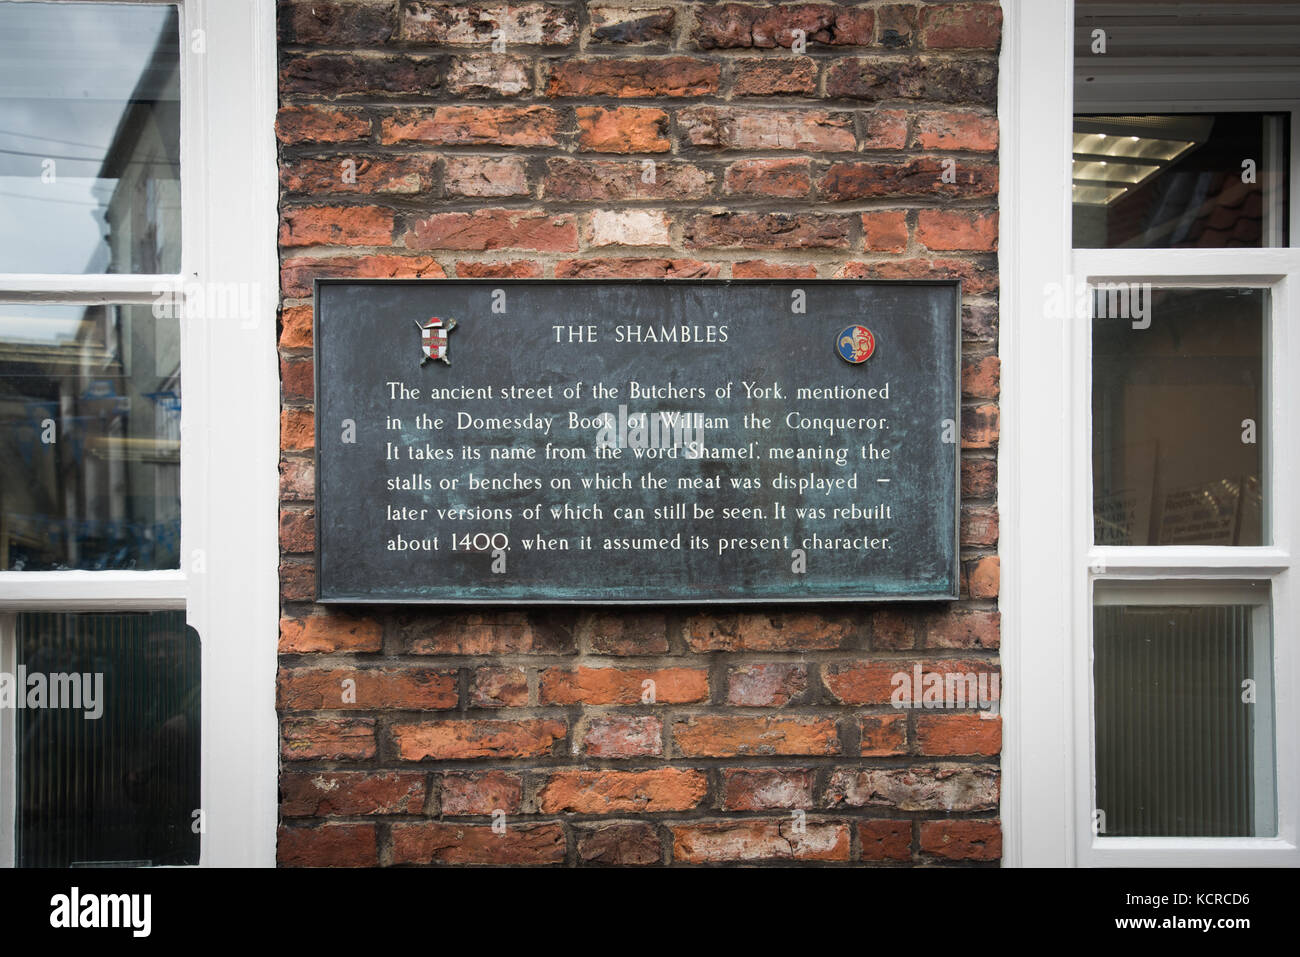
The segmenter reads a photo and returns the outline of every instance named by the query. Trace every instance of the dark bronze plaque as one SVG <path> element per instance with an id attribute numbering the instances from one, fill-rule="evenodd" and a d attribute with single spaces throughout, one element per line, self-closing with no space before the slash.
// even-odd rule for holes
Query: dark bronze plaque
<path id="1" fill-rule="evenodd" d="M 958 590 L 960 284 L 956 283 L 791 280 L 699 281 L 320 280 L 315 298 L 318 599 L 325 602 L 602 603 L 954 599 Z"/>

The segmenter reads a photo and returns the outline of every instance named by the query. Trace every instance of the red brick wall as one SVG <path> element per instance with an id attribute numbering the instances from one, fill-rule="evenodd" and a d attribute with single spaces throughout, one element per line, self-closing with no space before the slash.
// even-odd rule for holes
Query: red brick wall
<path id="1" fill-rule="evenodd" d="M 1000 855 L 998 811 L 1000 723 L 969 712 L 893 710 L 888 676 L 920 661 L 926 669 L 995 669 L 999 636 L 995 449 L 998 435 L 996 74 L 1001 22 L 997 3 L 723 4 L 642 1 L 511 3 L 503 53 L 490 48 L 503 4 L 308 0 L 280 4 L 282 363 L 281 863 L 288 865 L 516 864 L 682 864 L 728 862 L 996 863 Z M 311 282 L 315 276 L 474 277 L 961 277 L 964 281 L 961 602 L 948 604 L 745 610 L 366 610 L 355 615 L 313 606 Z M 656 681 L 656 703 L 640 703 L 644 679 Z M 356 679 L 356 703 L 342 702 L 343 679 Z M 790 50 L 794 28 L 806 31 L 806 53 Z M 505 812 L 505 834 L 492 831 L 496 810 Z"/>

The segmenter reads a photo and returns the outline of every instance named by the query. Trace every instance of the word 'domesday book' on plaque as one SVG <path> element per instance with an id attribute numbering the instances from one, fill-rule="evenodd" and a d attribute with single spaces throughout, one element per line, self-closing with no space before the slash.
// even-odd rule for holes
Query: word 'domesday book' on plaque
<path id="1" fill-rule="evenodd" d="M 338 602 L 647 602 L 953 599 L 958 591 L 959 285 L 953 282 L 781 281 L 321 281 L 316 288 L 317 576 L 320 601 Z"/>

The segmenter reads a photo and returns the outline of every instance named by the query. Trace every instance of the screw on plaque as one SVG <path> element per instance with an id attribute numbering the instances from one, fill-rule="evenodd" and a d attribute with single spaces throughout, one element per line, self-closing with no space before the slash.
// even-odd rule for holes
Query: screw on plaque
<path id="1" fill-rule="evenodd" d="M 417 321 L 413 320 L 417 326 L 421 330 L 424 358 L 421 362 L 421 366 L 432 360 L 441 360 L 444 364 L 451 365 L 448 356 L 448 334 L 457 327 L 456 319 L 443 319 L 436 317 L 431 317 L 428 322 L 422 325 Z"/>

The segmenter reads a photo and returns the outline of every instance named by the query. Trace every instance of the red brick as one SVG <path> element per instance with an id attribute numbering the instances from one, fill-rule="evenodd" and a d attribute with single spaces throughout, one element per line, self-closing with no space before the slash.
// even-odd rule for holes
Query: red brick
<path id="1" fill-rule="evenodd" d="M 825 3 L 808 3 L 768 6 L 734 3 L 701 5 L 697 14 L 697 25 L 693 35 L 698 46 L 703 49 L 762 48 L 791 47 L 795 39 L 795 30 L 801 30 L 807 43 L 838 46 L 872 44 L 874 37 L 874 14 L 872 10 Z"/>
<path id="2" fill-rule="evenodd" d="M 923 648 L 980 648 L 995 649 L 999 646 L 1000 616 L 998 611 L 975 610 L 959 610 L 944 614 L 937 614 L 926 618 L 921 627 Z"/>
<path id="3" fill-rule="evenodd" d="M 676 722 L 673 727 L 674 740 L 681 755 L 689 757 L 728 757 L 762 755 L 830 755 L 840 753 L 840 743 L 834 719 L 802 716 L 774 717 L 734 717 L 723 715 L 698 715 Z"/>
<path id="4" fill-rule="evenodd" d="M 355 824 L 327 822 L 313 827 L 279 827 L 277 838 L 277 860 L 280 865 L 291 867 L 372 867 L 378 864 L 377 826 L 373 824 Z"/>
<path id="5" fill-rule="evenodd" d="M 558 47 L 570 45 L 577 39 L 578 27 L 576 11 L 563 5 L 536 2 L 515 3 L 505 6 L 493 2 L 441 3 L 419 0 L 403 5 L 401 12 L 400 37 L 410 42 L 443 45 L 482 46 L 492 44 L 495 32 L 508 45 Z"/>
<path id="6" fill-rule="evenodd" d="M 484 262 L 456 261 L 455 269 L 458 278 L 541 278 L 544 273 L 541 264 L 535 261 L 523 260 Z"/>
<path id="7" fill-rule="evenodd" d="M 498 812 L 517 813 L 522 805 L 523 785 L 521 775 L 499 769 L 479 772 L 448 772 L 441 777 L 440 809 L 443 816 L 489 816 Z"/>
<path id="8" fill-rule="evenodd" d="M 555 267 L 555 278 L 661 278 L 668 279 L 715 278 L 720 274 L 721 265 L 705 263 L 698 260 L 631 257 L 630 258 L 565 260 L 558 261 Z"/>
<path id="9" fill-rule="evenodd" d="M 863 150 L 901 150 L 906 146 L 908 115 L 907 111 L 876 108 L 864 113 L 864 134 L 862 146 Z"/>
<path id="10" fill-rule="evenodd" d="M 917 716 L 916 726 L 918 746 L 921 754 L 935 756 L 981 755 L 988 756 L 999 754 L 1001 749 L 1001 717 L 985 717 L 979 714 L 948 714 L 922 713 Z"/>
<path id="11" fill-rule="evenodd" d="M 566 840 L 562 826 L 558 824 L 508 824 L 503 833 L 494 832 L 492 825 L 430 822 L 399 823 L 392 825 L 392 864 L 443 864 L 516 866 L 558 864 L 563 862 L 566 854 Z"/>
<path id="12" fill-rule="evenodd" d="M 772 96 L 810 94 L 816 93 L 818 71 L 816 61 L 810 57 L 744 57 L 731 61 L 732 91 L 737 96 Z"/>
<path id="13" fill-rule="evenodd" d="M 957 259 L 903 259 L 867 263 L 849 262 L 835 273 L 837 278 L 914 279 L 962 279 L 964 294 L 980 294 L 996 292 L 998 277 L 996 263 L 975 260 Z"/>
<path id="14" fill-rule="evenodd" d="M 547 173 L 540 191 L 542 197 L 553 200 L 593 201 L 670 199 L 677 200 L 700 199 L 712 194 L 714 177 L 711 172 L 691 164 L 648 159 L 639 161 L 585 160 L 555 158 L 547 161 Z"/>
<path id="15" fill-rule="evenodd" d="M 424 772 L 389 772 L 375 773 L 356 771 L 286 772 L 280 776 L 281 815 L 287 817 L 355 816 L 422 813 L 426 799 L 425 776 Z"/>
<path id="16" fill-rule="evenodd" d="M 310 410 L 300 409 L 282 409 L 281 414 L 281 448 L 290 451 L 309 451 L 314 448 L 314 415 Z"/>
<path id="17" fill-rule="evenodd" d="M 817 278 L 817 267 L 810 263 L 780 263 L 758 260 L 747 260 L 732 263 L 732 278 Z"/>
<path id="18" fill-rule="evenodd" d="M 892 704 L 895 690 L 900 692 L 899 701 L 906 702 L 919 697 L 921 689 L 912 688 L 914 667 L 919 664 L 923 673 L 950 674 L 982 673 L 991 671 L 989 662 L 977 659 L 930 659 L 919 661 L 914 659 L 888 658 L 823 663 L 821 670 L 823 684 L 834 699 L 842 704 L 854 706 Z"/>
<path id="19" fill-rule="evenodd" d="M 653 153 L 670 151 L 671 144 L 668 138 L 668 114 L 661 109 L 645 107 L 579 107 L 576 111 L 578 126 L 578 144 L 581 151 L 608 153 Z"/>
<path id="20" fill-rule="evenodd" d="M 917 8 L 909 4 L 887 4 L 877 8 L 876 20 L 877 42 L 880 46 L 890 49 L 903 49 L 911 47 L 917 24 Z"/>
<path id="21" fill-rule="evenodd" d="M 708 673 L 705 669 L 675 668 L 651 669 L 629 669 L 580 667 L 574 670 L 559 668 L 545 668 L 540 675 L 539 699 L 541 704 L 635 705 L 645 703 L 643 696 L 649 692 L 644 682 L 653 681 L 654 703 L 665 704 L 689 703 L 707 700 L 709 693 Z"/>
<path id="22" fill-rule="evenodd" d="M 284 209 L 282 213 L 279 242 L 282 247 L 301 247 L 321 245 L 341 245 L 380 246 L 392 244 L 394 214 L 392 210 L 380 207 L 354 206 L 315 206 Z"/>
<path id="23" fill-rule="evenodd" d="M 873 609 L 870 615 L 871 627 L 870 631 L 871 639 L 870 647 L 874 650 L 906 650 L 915 647 L 915 615 L 909 612 L 887 608 Z"/>
<path id="24" fill-rule="evenodd" d="M 828 783 L 825 798 L 827 806 L 870 807 L 892 808 L 903 812 L 934 811 L 960 812 L 997 809 L 999 799 L 999 771 L 993 767 L 936 767 L 841 768 L 834 771 Z"/>
<path id="25" fill-rule="evenodd" d="M 551 773 L 538 794 L 538 808 L 543 813 L 616 814 L 625 813 L 649 813 L 690 810 L 700 805 L 707 792 L 707 777 L 703 771 L 673 768 L 637 771 L 583 770 L 570 769 Z"/>
<path id="26" fill-rule="evenodd" d="M 996 115 L 961 111 L 926 111 L 915 114 L 914 145 L 922 149 L 937 150 L 983 152 L 996 152 L 999 144 L 999 129 Z"/>
<path id="27" fill-rule="evenodd" d="M 812 185 L 810 163 L 807 159 L 769 159 L 741 160 L 727 167 L 724 179 L 724 191 L 729 194 L 781 197 L 807 197 Z"/>
<path id="28" fill-rule="evenodd" d="M 970 562 L 966 571 L 969 595 L 972 598 L 998 598 L 1000 573 L 999 560 L 996 556 L 989 556 Z"/>
<path id="29" fill-rule="evenodd" d="M 956 250 L 985 251 L 996 251 L 998 243 L 998 212 L 933 209 L 920 209 L 917 215 L 917 239 L 928 248 L 937 251 Z"/>
<path id="30" fill-rule="evenodd" d="M 832 202 L 884 199 L 895 201 L 905 198 L 945 197 L 966 198 L 995 196 L 998 191 L 998 170 L 995 166 L 953 160 L 950 179 L 954 182 L 944 182 L 945 160 L 935 157 L 920 157 L 904 161 L 878 162 L 859 161 L 833 163 L 818 185 L 820 196 Z"/>
<path id="31" fill-rule="evenodd" d="M 557 62 L 551 69 L 546 88 L 547 95 L 554 97 L 593 97 L 600 96 L 649 98 L 702 96 L 716 93 L 719 87 L 720 65 L 715 62 L 684 57 L 667 57 L 648 59 L 620 58 L 570 58 Z"/>
<path id="32" fill-rule="evenodd" d="M 977 4 L 955 3 L 929 4 L 921 8 L 920 33 L 923 46 L 930 49 L 980 49 L 997 50 L 999 46 L 1002 14 L 999 4 L 991 2 Z"/>
<path id="33" fill-rule="evenodd" d="M 668 652 L 667 619 L 663 613 L 648 612 L 621 611 L 617 613 L 596 612 L 584 618 L 580 626 L 583 645 L 591 654 L 621 656 L 648 655 L 660 655 Z"/>
<path id="34" fill-rule="evenodd" d="M 392 36 L 395 25 L 394 10 L 388 8 L 313 0 L 303 2 L 281 3 L 277 11 L 279 43 L 284 44 L 308 44 L 342 46 L 358 46 L 382 44 Z"/>
<path id="35" fill-rule="evenodd" d="M 500 611 L 488 613 L 454 614 L 435 618 L 427 614 L 399 620 L 397 625 L 398 639 L 405 652 L 410 654 L 449 655 L 559 654 L 572 651 L 572 638 L 559 623 L 536 620 L 521 612 Z"/>
<path id="36" fill-rule="evenodd" d="M 779 149 L 812 152 L 854 151 L 857 146 L 852 113 L 804 109 L 792 110 L 707 106 L 696 106 L 678 111 L 677 121 L 684 145 L 747 150 Z"/>
<path id="37" fill-rule="evenodd" d="M 513 758 L 549 756 L 556 742 L 564 738 L 568 728 L 563 721 L 544 719 L 495 720 L 475 719 L 444 719 L 430 722 L 394 725 L 392 731 L 400 759 L 408 761 L 417 761 L 429 758 L 440 760 L 461 760 L 481 758 Z"/>
<path id="38" fill-rule="evenodd" d="M 997 463 L 995 459 L 977 459 L 965 458 L 961 464 L 961 494 L 963 500 L 974 499 L 993 499 L 997 493 Z"/>
<path id="39" fill-rule="evenodd" d="M 474 197 L 498 197 L 525 196 L 530 193 L 524 160 L 516 157 L 453 156 L 447 158 L 444 175 L 444 188 L 448 195 Z"/>
<path id="40" fill-rule="evenodd" d="M 776 614 L 749 613 L 734 615 L 707 614 L 692 616 L 685 624 L 686 639 L 692 651 L 703 653 L 719 651 L 749 651 L 758 652 L 832 650 L 841 647 L 855 630 L 851 621 L 845 617 L 827 618 L 815 613 L 788 612 Z"/>
<path id="41" fill-rule="evenodd" d="M 591 42 L 595 44 L 642 44 L 671 42 L 676 18 L 675 10 L 670 7 L 663 7 L 610 5 L 588 4 L 591 27 Z"/>
<path id="42" fill-rule="evenodd" d="M 281 599 L 285 601 L 310 601 L 315 599 L 315 567 L 310 561 L 282 561 L 279 566 Z"/>
<path id="43" fill-rule="evenodd" d="M 752 820 L 686 823 L 672 825 L 673 861 L 680 863 L 703 863 L 776 860 L 848 861 L 850 851 L 849 826 L 843 822 L 807 821 L 802 831 L 795 831 L 795 820 L 787 818 L 775 821 Z"/>
<path id="44" fill-rule="evenodd" d="M 861 733 L 860 754 L 864 756 L 889 756 L 907 753 L 907 739 L 906 715 L 902 713 L 881 715 L 863 715 L 859 719 Z"/>
<path id="45" fill-rule="evenodd" d="M 314 374 L 312 360 L 305 358 L 282 358 L 280 364 L 281 386 L 282 401 L 287 402 L 310 402 L 314 396 Z"/>
<path id="46" fill-rule="evenodd" d="M 872 820 L 859 823 L 858 828 L 862 861 L 909 861 L 911 856 L 912 825 L 910 821 L 887 820 Z"/>
<path id="47" fill-rule="evenodd" d="M 307 144 L 333 144 L 362 141 L 369 138 L 371 131 L 371 120 L 360 108 L 332 107 L 313 105 L 283 106 L 277 113 L 276 126 L 276 138 L 285 145 Z"/>
<path id="48" fill-rule="evenodd" d="M 993 355 L 974 357 L 964 357 L 962 365 L 962 395 L 967 398 L 997 398 L 1000 390 L 1000 359 Z"/>
<path id="49" fill-rule="evenodd" d="M 311 349 L 313 340 L 313 312 L 311 304 L 283 307 L 280 318 L 280 347 L 286 349 Z"/>
<path id="50" fill-rule="evenodd" d="M 571 214 L 549 213 L 543 210 L 479 209 L 472 212 L 436 213 L 424 219 L 415 221 L 405 237 L 407 247 L 414 250 L 445 249 L 464 250 L 526 249 L 541 251 L 575 251 L 578 247 L 576 221 Z"/>
<path id="51" fill-rule="evenodd" d="M 435 156 L 414 154 L 407 156 L 389 157 L 343 156 L 326 159 L 314 158 L 281 158 L 280 183 L 287 192 L 301 194 L 417 195 L 431 190 L 434 184 Z"/>
<path id="52" fill-rule="evenodd" d="M 765 707 L 780 707 L 801 696 L 807 689 L 807 669 L 805 665 L 782 663 L 743 665 L 729 669 L 727 703 L 736 706 Z"/>
<path id="53" fill-rule="evenodd" d="M 326 760 L 331 761 L 362 760 L 374 757 L 376 753 L 375 722 L 369 718 L 298 718 L 286 717 L 281 719 L 281 758 L 286 761 L 303 760 Z"/>
<path id="54" fill-rule="evenodd" d="M 485 667 L 475 669 L 471 691 L 471 707 L 521 707 L 527 705 L 529 696 L 527 677 L 524 669 L 516 667 Z"/>
<path id="55" fill-rule="evenodd" d="M 920 849 L 925 854 L 950 860 L 995 861 L 1001 858 L 1002 841 L 999 822 L 995 820 L 976 820 L 960 819 L 927 821 L 920 822 Z"/>
<path id="56" fill-rule="evenodd" d="M 905 210 L 887 210 L 864 213 L 861 218 L 864 249 L 869 251 L 901 253 L 906 250 L 908 238 L 908 229 Z"/>
<path id="57" fill-rule="evenodd" d="M 808 768 L 746 769 L 724 769 L 722 804 L 724 811 L 747 811 L 811 809 L 813 805 L 814 771 Z"/>
<path id="58" fill-rule="evenodd" d="M 382 647 L 382 626 L 372 618 L 360 618 L 328 612 L 308 615 L 301 618 L 281 618 L 280 623 L 279 652 L 283 654 L 379 652 Z"/>
<path id="59" fill-rule="evenodd" d="M 827 97 L 855 99 L 872 102 L 903 99 L 944 103 L 994 106 L 997 96 L 997 63 L 995 58 L 947 57 L 924 56 L 920 57 L 876 57 L 838 60 L 826 70 L 825 88 Z"/>
<path id="60" fill-rule="evenodd" d="M 315 547 L 315 513 L 313 509 L 299 510 L 280 509 L 279 540 L 282 551 L 289 553 L 311 553 Z"/>
<path id="61" fill-rule="evenodd" d="M 546 147 L 559 145 L 558 135 L 561 127 L 561 115 L 551 107 L 535 106 L 443 106 L 425 110 L 402 110 L 381 118 L 380 141 L 385 145 L 423 144 L 446 145 L 485 145 L 527 147 Z"/>
<path id="62" fill-rule="evenodd" d="M 641 865 L 660 864 L 663 859 L 663 851 L 660 839 L 653 825 L 645 822 L 610 822 L 587 827 L 576 828 L 578 836 L 577 849 L 579 858 L 586 863 L 606 865 Z"/>
<path id="63" fill-rule="evenodd" d="M 277 681 L 277 708 L 283 711 L 377 709 L 382 708 L 402 710 L 438 710 L 456 707 L 458 700 L 456 671 L 408 666 L 399 668 L 281 668 Z M 356 699 L 345 701 L 345 694 Z M 355 683 L 345 688 L 344 681 Z"/>
<path id="64" fill-rule="evenodd" d="M 531 93 L 533 88 L 532 73 L 532 62 L 530 58 L 493 54 L 460 55 L 452 59 L 448 68 L 446 83 L 449 93 L 464 97 L 509 96 Z"/>
<path id="65" fill-rule="evenodd" d="M 683 243 L 687 249 L 713 248 L 762 249 L 846 248 L 849 243 L 849 217 L 814 213 L 748 213 L 719 211 L 697 215 L 686 220 L 683 226 Z"/>
<path id="66" fill-rule="evenodd" d="M 998 308 L 996 303 L 977 303 L 964 301 L 962 305 L 962 334 L 964 340 L 985 341 L 993 341 L 997 339 L 998 319 Z"/>
<path id="67" fill-rule="evenodd" d="M 313 295 L 313 283 L 316 278 L 443 278 L 445 274 L 441 266 L 432 257 L 392 255 L 385 254 L 352 257 L 336 256 L 284 259 L 281 264 L 281 292 L 286 297 L 303 297 Z"/>
<path id="68" fill-rule="evenodd" d="M 961 427 L 962 435 L 961 448 L 966 449 L 982 449 L 994 447 L 998 442 L 1000 419 L 998 406 L 990 404 L 970 408 L 963 409 Z"/>
<path id="69" fill-rule="evenodd" d="M 962 506 L 961 515 L 960 542 L 964 546 L 993 546 L 997 544 L 999 531 L 998 513 L 996 508 L 989 506 L 968 506 Z"/>
<path id="70" fill-rule="evenodd" d="M 281 55 L 279 87 L 281 96 L 293 94 L 329 97 L 364 92 L 367 96 L 399 94 L 428 94 L 439 87 L 442 79 L 443 63 L 441 58 L 409 55 L 368 56 L 332 53 L 322 53 Z"/>
<path id="71" fill-rule="evenodd" d="M 663 724 L 660 718 L 653 716 L 634 716 L 598 715 L 591 718 L 581 737 L 583 753 L 590 757 L 615 759 L 645 756 L 660 756 L 663 752 L 662 734 Z"/>

